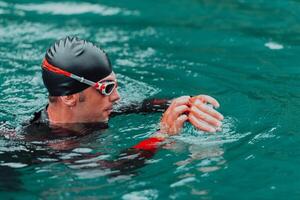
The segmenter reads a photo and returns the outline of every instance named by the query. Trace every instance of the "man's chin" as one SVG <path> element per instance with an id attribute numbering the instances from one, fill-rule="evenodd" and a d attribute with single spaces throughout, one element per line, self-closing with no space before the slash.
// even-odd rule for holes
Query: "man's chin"
<path id="1" fill-rule="evenodd" d="M 109 115 L 106 117 L 104 117 L 99 120 L 98 121 L 98 122 L 103 123 L 108 123 L 109 119 Z"/>
<path id="2" fill-rule="evenodd" d="M 102 121 L 99 122 L 101 123 L 108 123 L 109 119 L 109 118 Z"/>

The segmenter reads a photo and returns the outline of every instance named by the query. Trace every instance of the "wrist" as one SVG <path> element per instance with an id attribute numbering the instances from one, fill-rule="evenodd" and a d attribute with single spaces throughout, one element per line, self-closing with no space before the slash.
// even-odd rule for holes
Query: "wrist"
<path id="1" fill-rule="evenodd" d="M 159 130 L 157 131 L 151 135 L 152 138 L 156 138 L 164 140 L 165 139 L 169 137 L 169 134 L 166 133 L 161 131 L 162 130 Z"/>

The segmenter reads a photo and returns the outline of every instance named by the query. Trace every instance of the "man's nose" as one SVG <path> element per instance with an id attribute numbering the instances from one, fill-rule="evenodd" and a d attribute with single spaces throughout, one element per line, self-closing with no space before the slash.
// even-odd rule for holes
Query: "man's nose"
<path id="1" fill-rule="evenodd" d="M 111 95 L 110 96 L 110 101 L 113 102 L 118 101 L 120 98 L 119 91 L 118 93 L 118 88 L 115 88 L 115 89 Z"/>

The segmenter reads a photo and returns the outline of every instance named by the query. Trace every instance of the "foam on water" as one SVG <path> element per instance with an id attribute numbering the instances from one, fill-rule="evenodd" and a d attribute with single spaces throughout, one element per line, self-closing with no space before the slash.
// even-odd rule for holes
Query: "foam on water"
<path id="1" fill-rule="evenodd" d="M 40 14 L 49 13 L 50 13 L 54 15 L 77 15 L 87 13 L 91 13 L 103 16 L 109 16 L 121 14 L 122 15 L 137 15 L 140 13 L 136 11 L 131 11 L 126 9 L 122 9 L 117 7 L 111 7 L 99 4 L 83 3 L 70 3 L 64 2 L 56 3 L 48 2 L 50 3 L 36 4 L 19 4 L 15 5 L 15 8 L 18 9 L 25 11 L 34 11 Z"/>
<path id="2" fill-rule="evenodd" d="M 265 46 L 272 50 L 280 50 L 284 48 L 285 47 L 281 44 L 274 42 L 267 42 L 269 43 L 265 43 Z"/>

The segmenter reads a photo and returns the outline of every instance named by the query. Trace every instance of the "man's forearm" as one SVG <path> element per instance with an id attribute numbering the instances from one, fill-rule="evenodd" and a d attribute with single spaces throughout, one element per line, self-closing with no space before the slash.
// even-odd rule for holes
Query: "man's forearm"
<path id="1" fill-rule="evenodd" d="M 121 115 L 122 114 L 141 113 L 161 112 L 163 112 L 169 107 L 171 100 L 166 98 L 159 99 L 153 98 L 151 99 L 146 99 L 142 102 L 135 102 L 124 106 L 119 108 L 112 113 L 111 116 Z"/>

